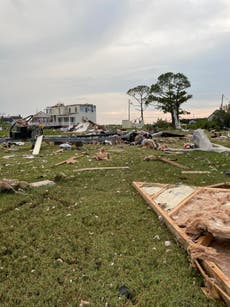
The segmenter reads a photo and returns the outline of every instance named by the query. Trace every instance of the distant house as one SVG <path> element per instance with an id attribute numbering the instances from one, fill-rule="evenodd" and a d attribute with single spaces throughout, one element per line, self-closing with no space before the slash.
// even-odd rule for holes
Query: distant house
<path id="1" fill-rule="evenodd" d="M 217 114 L 220 110 L 216 110 L 213 112 L 207 117 L 208 121 L 211 121 L 216 118 Z"/>
<path id="2" fill-rule="evenodd" d="M 61 103 L 46 108 L 45 112 L 40 112 L 34 115 L 33 122 L 36 123 L 42 124 L 46 127 L 63 127 L 74 126 L 84 121 L 88 120 L 96 122 L 96 106 L 92 104 L 77 104 L 65 105 Z"/>

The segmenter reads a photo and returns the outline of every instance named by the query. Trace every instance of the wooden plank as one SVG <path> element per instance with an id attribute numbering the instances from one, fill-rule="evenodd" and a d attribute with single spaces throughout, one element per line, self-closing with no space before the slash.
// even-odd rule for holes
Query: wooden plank
<path id="1" fill-rule="evenodd" d="M 184 169 L 188 169 L 189 167 L 186 166 L 178 163 L 174 161 L 172 161 L 166 158 L 160 157 L 157 158 L 157 159 L 163 162 L 167 163 L 176 167 Z"/>
<path id="2" fill-rule="evenodd" d="M 154 156 L 150 155 L 152 156 L 148 156 L 143 159 L 146 161 L 161 161 L 177 167 L 180 168 L 184 169 L 188 169 L 189 167 L 186 166 L 176 162 L 160 156 Z"/>
<path id="3" fill-rule="evenodd" d="M 208 171 L 197 171 L 193 170 L 195 171 L 181 171 L 182 174 L 209 174 L 212 172 Z"/>
<path id="4" fill-rule="evenodd" d="M 208 186 L 210 188 L 218 188 L 221 189 L 219 188 L 223 189 L 222 188 L 226 189 L 230 189 L 230 182 L 222 182 L 224 183 L 220 183 Z"/>
<path id="5" fill-rule="evenodd" d="M 229 307 L 230 305 L 230 297 L 228 293 L 222 287 L 215 282 L 215 280 L 208 275 L 207 274 L 201 263 L 197 260 L 195 260 L 195 264 L 198 269 L 205 280 L 207 285 L 207 286 L 211 288 L 210 291 L 203 291 L 207 296 L 216 298 L 222 298 Z M 216 293 L 219 296 L 217 297 L 216 297 Z M 215 265 L 213 262 L 212 266 Z M 207 263 L 206 264 L 207 266 Z"/>
<path id="6" fill-rule="evenodd" d="M 103 170 L 113 170 L 122 169 L 120 170 L 125 169 L 129 169 L 129 167 L 128 166 L 124 166 L 122 167 L 99 167 L 83 168 L 75 169 L 73 170 L 77 172 L 88 171 Z"/>
<path id="7" fill-rule="evenodd" d="M 217 285 L 221 288 L 223 292 L 225 292 L 228 297 L 230 297 L 230 281 L 227 277 L 219 268 L 214 262 L 202 260 L 202 266 L 209 277 L 214 278 L 216 281 Z M 230 299 L 228 302 L 228 306 L 230 306 Z"/>
<path id="8" fill-rule="evenodd" d="M 37 137 L 35 145 L 33 150 L 32 155 L 38 155 L 40 151 L 41 146 L 43 138 L 43 135 L 41 135 Z"/>

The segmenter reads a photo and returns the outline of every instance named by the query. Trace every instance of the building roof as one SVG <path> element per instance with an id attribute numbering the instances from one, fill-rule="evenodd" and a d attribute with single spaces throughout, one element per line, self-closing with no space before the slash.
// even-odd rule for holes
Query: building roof
<path id="1" fill-rule="evenodd" d="M 46 108 L 50 108 L 63 107 L 78 106 L 94 106 L 96 105 L 87 103 L 81 104 L 70 104 L 66 105 L 59 103 L 53 106 L 49 106 Z"/>
<path id="2" fill-rule="evenodd" d="M 39 112 L 34 115 L 33 116 L 33 117 L 46 118 L 51 117 L 49 115 L 41 111 Z"/>

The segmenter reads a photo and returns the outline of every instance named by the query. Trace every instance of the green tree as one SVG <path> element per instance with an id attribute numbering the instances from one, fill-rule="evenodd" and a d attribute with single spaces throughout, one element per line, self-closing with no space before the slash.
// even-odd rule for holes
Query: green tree
<path id="1" fill-rule="evenodd" d="M 177 128 L 179 125 L 179 115 L 182 114 L 189 113 L 181 109 L 181 105 L 185 102 L 192 98 L 192 95 L 186 93 L 186 89 L 190 87 L 190 83 L 188 79 L 184 74 L 180 73 L 175 74 L 171 72 L 164 73 L 166 74 L 161 74 L 158 78 L 156 83 L 151 85 L 149 96 L 146 103 L 149 104 L 155 104 L 156 108 L 161 110 L 165 113 L 170 113 L 173 127 Z"/>
<path id="2" fill-rule="evenodd" d="M 129 96 L 133 97 L 138 104 L 139 107 L 140 105 L 141 120 L 144 121 L 144 107 L 147 106 L 146 104 L 149 94 L 150 89 L 148 86 L 142 85 L 138 85 L 140 86 L 137 86 L 128 90 L 127 93 Z"/>

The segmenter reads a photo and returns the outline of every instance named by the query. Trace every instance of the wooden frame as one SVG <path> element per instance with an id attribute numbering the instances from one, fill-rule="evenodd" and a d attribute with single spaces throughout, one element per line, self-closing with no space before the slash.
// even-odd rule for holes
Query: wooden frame
<path id="1" fill-rule="evenodd" d="M 167 189 L 167 187 L 171 187 L 173 185 L 162 185 L 162 189 L 158 193 L 151 195 L 145 192 L 143 188 L 146 186 L 152 186 L 148 183 L 138 182 L 133 182 L 133 186 L 140 194 L 155 212 L 159 217 L 160 215 L 169 229 L 174 235 L 177 241 L 189 252 L 193 247 L 197 247 L 199 245 L 205 246 L 209 246 L 213 238 L 212 235 L 209 234 L 201 236 L 197 241 L 193 241 L 191 237 L 187 235 L 185 231 L 177 225 L 173 219 L 172 220 L 172 215 L 179 211 L 182 208 L 189 203 L 189 202 L 194 196 L 203 191 L 211 190 L 212 191 L 226 191 L 230 194 L 229 186 L 230 188 L 230 183 L 224 183 L 206 187 L 201 188 L 197 187 L 193 193 L 192 193 L 183 200 L 177 204 L 177 206 L 169 212 L 165 210 L 156 202 L 154 198 L 161 193 Z M 214 262 L 203 259 L 195 259 L 194 262 L 196 266 L 204 278 L 207 288 L 204 292 L 209 296 L 222 298 L 229 307 L 230 305 L 230 276 L 226 276 L 226 275 Z M 161 185 L 157 183 L 152 183 L 152 185 Z"/>

